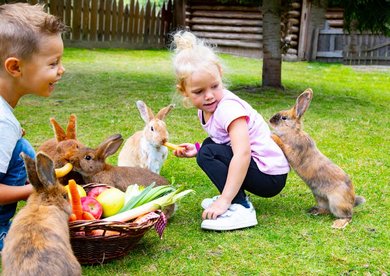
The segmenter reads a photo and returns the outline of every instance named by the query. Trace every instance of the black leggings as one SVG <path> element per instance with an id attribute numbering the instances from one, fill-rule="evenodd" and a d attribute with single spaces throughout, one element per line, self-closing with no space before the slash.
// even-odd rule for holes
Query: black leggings
<path id="1" fill-rule="evenodd" d="M 231 146 L 223 144 L 217 144 L 210 138 L 206 138 L 203 143 L 197 155 L 197 163 L 207 175 L 218 189 L 221 194 L 223 192 L 227 177 L 229 165 L 233 156 L 233 152 Z M 244 205 L 245 207 L 249 207 L 246 200 L 246 195 L 244 191 L 248 191 L 256 195 L 263 197 L 272 197 L 278 194 L 284 188 L 288 174 L 276 175 L 267 175 L 259 170 L 255 162 L 252 157 L 247 174 L 239 191 L 235 198 L 233 199 L 232 203 L 238 203 Z"/>

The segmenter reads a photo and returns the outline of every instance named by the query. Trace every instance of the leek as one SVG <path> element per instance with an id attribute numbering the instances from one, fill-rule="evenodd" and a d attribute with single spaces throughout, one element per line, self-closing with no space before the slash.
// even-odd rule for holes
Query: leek
<path id="1" fill-rule="evenodd" d="M 192 190 L 187 190 L 183 191 L 177 190 L 166 195 L 149 202 L 140 206 L 120 213 L 113 216 L 102 219 L 102 220 L 107 221 L 115 221 L 126 222 L 145 214 L 149 212 L 155 211 L 161 209 L 165 207 L 173 204 L 179 199 L 194 191 Z"/>

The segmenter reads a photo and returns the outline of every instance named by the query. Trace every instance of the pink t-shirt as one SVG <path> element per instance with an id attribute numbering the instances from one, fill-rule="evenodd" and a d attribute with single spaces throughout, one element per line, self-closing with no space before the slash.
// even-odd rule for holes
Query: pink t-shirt
<path id="1" fill-rule="evenodd" d="M 203 119 L 202 111 L 198 109 L 198 116 L 204 129 L 215 143 L 222 144 L 226 144 L 230 145 L 230 138 L 227 130 L 231 122 L 240 117 L 246 117 L 248 126 L 251 151 L 251 154 L 260 171 L 266 174 L 273 175 L 277 175 L 284 174 L 289 172 L 289 165 L 282 151 L 276 143 L 271 139 L 271 131 L 261 115 L 246 102 L 228 90 L 224 90 L 224 94 L 215 111 L 205 125 Z"/>

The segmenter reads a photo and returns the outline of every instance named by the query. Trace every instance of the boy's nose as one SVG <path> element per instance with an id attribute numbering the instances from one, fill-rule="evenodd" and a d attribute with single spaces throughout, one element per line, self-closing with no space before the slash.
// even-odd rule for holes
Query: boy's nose
<path id="1" fill-rule="evenodd" d="M 65 72 L 66 71 L 64 66 L 62 65 L 60 65 L 58 72 L 59 75 L 63 75 Z"/>

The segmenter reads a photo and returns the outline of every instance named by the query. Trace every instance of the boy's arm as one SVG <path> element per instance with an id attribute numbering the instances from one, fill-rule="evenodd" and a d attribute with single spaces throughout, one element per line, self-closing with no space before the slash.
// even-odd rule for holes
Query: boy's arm
<path id="1" fill-rule="evenodd" d="M 22 186 L 11 186 L 3 184 L 0 184 L 0 205 L 4 205 L 16 202 L 22 200 L 26 200 L 31 193 L 32 193 L 33 189 L 32 185 L 30 184 Z"/>

